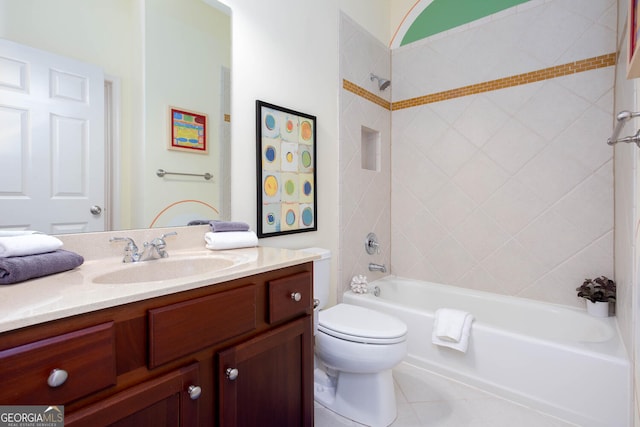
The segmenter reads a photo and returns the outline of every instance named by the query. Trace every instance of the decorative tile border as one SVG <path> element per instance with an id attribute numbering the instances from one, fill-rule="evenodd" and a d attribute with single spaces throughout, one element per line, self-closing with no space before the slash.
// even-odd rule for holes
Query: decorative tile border
<path id="1" fill-rule="evenodd" d="M 414 107 L 464 96 L 512 87 L 582 72 L 612 66 L 616 64 L 616 52 L 599 56 L 517 75 L 449 90 L 391 103 L 348 81 L 343 79 L 343 88 L 351 92 L 390 110 L 397 110 Z"/>
<path id="2" fill-rule="evenodd" d="M 388 110 L 391 110 L 391 102 L 386 100 L 347 80 L 343 78 L 343 87 L 344 89 L 362 97 Z"/>

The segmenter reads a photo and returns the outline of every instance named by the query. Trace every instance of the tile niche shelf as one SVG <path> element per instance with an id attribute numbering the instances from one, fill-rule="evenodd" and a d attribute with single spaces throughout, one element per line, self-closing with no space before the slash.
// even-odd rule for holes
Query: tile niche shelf
<path id="1" fill-rule="evenodd" d="M 361 128 L 361 169 L 379 172 L 380 170 L 380 153 L 381 137 L 380 132 L 363 126 Z"/>

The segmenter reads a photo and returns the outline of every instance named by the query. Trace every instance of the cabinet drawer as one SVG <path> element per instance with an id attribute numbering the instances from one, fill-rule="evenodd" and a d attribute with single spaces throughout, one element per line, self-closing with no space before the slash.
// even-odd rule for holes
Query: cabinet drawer
<path id="1" fill-rule="evenodd" d="M 310 272 L 304 272 L 269 281 L 268 283 L 269 303 L 269 323 L 273 323 L 300 315 L 312 310 L 312 276 Z"/>
<path id="2" fill-rule="evenodd" d="M 253 330 L 256 326 L 256 307 L 257 285 L 249 285 L 244 287 L 223 292 L 155 309 L 149 310 L 149 341 L 150 345 L 149 358 L 149 366 L 152 368 L 236 336 Z"/>
<path id="3" fill-rule="evenodd" d="M 0 401 L 4 404 L 66 404 L 74 400 L 112 385 L 116 383 L 115 335 L 113 321 L 5 350 L 0 352 L 0 371 L 2 375 L 2 386 L 0 390 Z M 50 386 L 47 381 L 54 369 L 66 371 L 67 380 L 57 386 Z"/>

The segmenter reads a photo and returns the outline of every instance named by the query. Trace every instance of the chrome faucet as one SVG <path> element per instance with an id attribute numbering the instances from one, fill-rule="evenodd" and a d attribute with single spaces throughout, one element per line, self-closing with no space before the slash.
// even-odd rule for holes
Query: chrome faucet
<path id="1" fill-rule="evenodd" d="M 123 263 L 138 262 L 140 258 L 140 254 L 138 252 L 138 248 L 133 239 L 128 237 L 112 237 L 108 240 L 111 242 L 123 241 L 128 243 L 125 247 L 125 251 L 124 256 L 122 261 Z"/>
<path id="2" fill-rule="evenodd" d="M 370 262 L 368 266 L 369 270 L 372 271 L 376 271 L 384 273 L 386 273 L 386 266 L 383 264 L 378 264 Z"/>
<path id="3" fill-rule="evenodd" d="M 138 247 L 133 239 L 129 237 L 111 237 L 108 241 L 113 242 L 122 241 L 127 242 L 124 255 L 122 262 L 124 263 L 139 262 L 168 257 L 169 256 L 165 249 L 166 247 L 166 243 L 164 239 L 168 236 L 173 235 L 177 235 L 177 232 L 171 232 L 162 235 L 161 237 L 153 239 L 151 242 L 145 242 L 143 250 L 141 254 Z"/>

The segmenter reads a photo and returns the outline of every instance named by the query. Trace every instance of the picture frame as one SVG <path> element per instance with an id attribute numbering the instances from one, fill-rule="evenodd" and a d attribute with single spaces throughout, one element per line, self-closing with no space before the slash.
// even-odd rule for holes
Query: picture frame
<path id="1" fill-rule="evenodd" d="M 316 125 L 316 117 L 311 115 L 257 100 L 256 105 L 256 136 L 257 216 L 257 237 L 269 237 L 317 230 Z"/>
<path id="2" fill-rule="evenodd" d="M 630 79 L 640 77 L 640 53 L 637 52 L 640 50 L 640 8 L 639 6 L 640 0 L 629 0 L 628 19 L 628 51 L 627 74 L 627 79 Z"/>
<path id="3" fill-rule="evenodd" d="M 172 150 L 203 154 L 208 154 L 209 147 L 208 134 L 208 116 L 207 114 L 170 106 L 169 109 L 169 139 L 167 149 Z"/>

